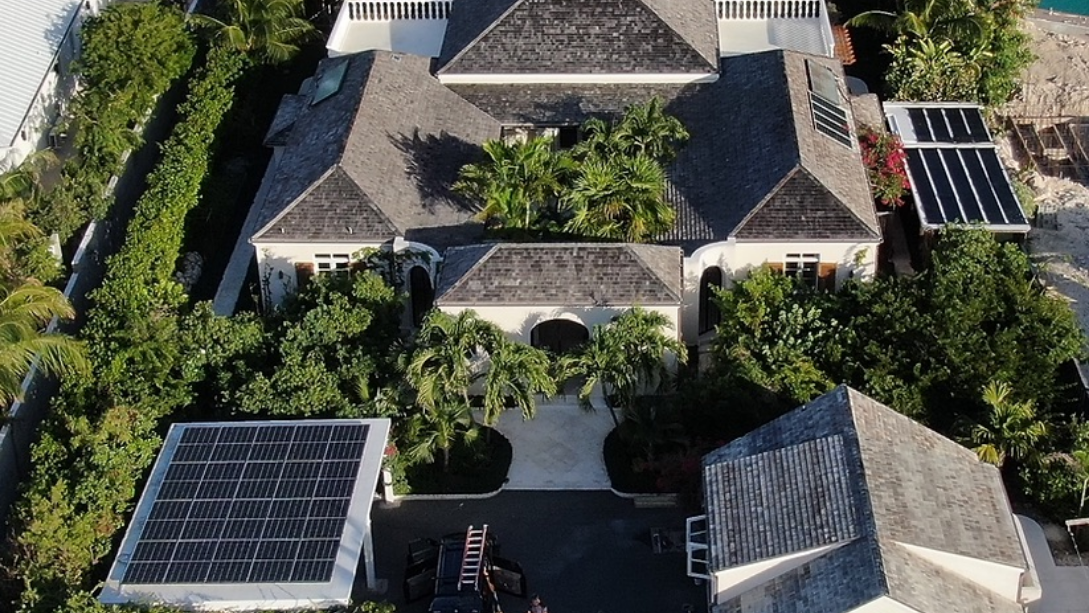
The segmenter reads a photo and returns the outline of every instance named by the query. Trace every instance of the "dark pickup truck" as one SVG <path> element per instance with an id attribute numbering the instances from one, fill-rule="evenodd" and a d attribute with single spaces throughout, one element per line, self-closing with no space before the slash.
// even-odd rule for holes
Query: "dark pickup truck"
<path id="1" fill-rule="evenodd" d="M 502 613 L 498 596 L 499 592 L 521 597 L 526 596 L 526 583 L 523 571 L 518 563 L 498 557 L 498 543 L 494 535 L 485 529 L 479 530 L 469 529 L 465 534 L 450 534 L 438 541 L 431 539 L 419 539 L 410 543 L 404 585 L 405 601 L 412 602 L 432 595 L 429 613 Z"/>

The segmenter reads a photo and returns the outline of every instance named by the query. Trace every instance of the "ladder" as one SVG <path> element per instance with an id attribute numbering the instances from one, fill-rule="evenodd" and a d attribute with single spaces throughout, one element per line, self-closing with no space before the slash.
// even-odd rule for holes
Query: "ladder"
<path id="1" fill-rule="evenodd" d="M 478 589 L 478 585 L 481 568 L 484 562 L 484 553 L 488 527 L 486 523 L 481 529 L 475 529 L 471 525 L 467 530 L 462 562 L 459 577 L 458 587 L 459 591 L 464 587 L 469 586 L 474 590 Z"/>

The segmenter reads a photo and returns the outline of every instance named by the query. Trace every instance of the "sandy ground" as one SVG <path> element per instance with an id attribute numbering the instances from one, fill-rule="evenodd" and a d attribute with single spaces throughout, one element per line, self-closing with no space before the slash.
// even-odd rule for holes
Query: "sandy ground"
<path id="1" fill-rule="evenodd" d="M 1046 279 L 1054 289 L 1068 300 L 1089 335 L 1089 187 L 1063 178 L 1043 176 L 1035 173 L 1027 178 L 1036 191 L 1041 214 L 1040 221 L 1030 234 L 1029 246 Z M 1089 28 L 1073 28 L 1067 25 L 1031 19 L 1026 25 L 1033 38 L 1033 50 L 1037 58 L 1026 74 L 1022 94 L 999 112 L 1003 115 L 1029 117 L 1055 116 L 1084 117 L 1089 122 Z M 1000 139 L 1000 147 L 1011 165 L 1016 165 L 1009 155 L 1009 143 Z"/>

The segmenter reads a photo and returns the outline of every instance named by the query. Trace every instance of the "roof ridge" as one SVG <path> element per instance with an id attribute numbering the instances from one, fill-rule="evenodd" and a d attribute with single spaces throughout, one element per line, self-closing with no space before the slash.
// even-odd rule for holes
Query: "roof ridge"
<path id="1" fill-rule="evenodd" d="M 508 8 L 505 10 L 475 37 L 467 43 L 452 57 L 436 70 L 436 75 L 443 73 L 479 42 L 482 38 L 488 34 L 503 21 L 518 7 L 525 3 L 528 0 L 513 0 Z"/>
<path id="2" fill-rule="evenodd" d="M 470 275 L 478 269 L 495 253 L 497 249 L 503 243 L 488 244 L 484 243 L 479 244 L 449 247 L 443 255 L 443 264 L 450 259 L 449 253 L 459 251 L 467 251 L 471 249 L 487 248 L 474 264 L 462 273 L 457 280 L 444 291 L 442 295 L 450 294 L 461 286 Z M 443 297 L 438 295 L 434 297 L 436 303 Z M 443 271 L 440 268 L 440 279 Z"/>
<path id="3" fill-rule="evenodd" d="M 676 299 L 682 300 L 683 296 L 672 288 L 666 279 L 645 259 L 640 251 L 644 248 L 660 248 L 674 250 L 679 250 L 681 248 L 662 245 L 655 245 L 639 243 L 623 243 L 626 248 L 640 264 L 642 268 L 663 284 Z M 683 283 L 683 265 L 682 267 L 682 285 Z"/>

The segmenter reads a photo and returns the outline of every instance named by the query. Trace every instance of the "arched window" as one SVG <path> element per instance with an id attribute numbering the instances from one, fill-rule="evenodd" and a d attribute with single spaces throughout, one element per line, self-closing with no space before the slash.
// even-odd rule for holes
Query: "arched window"
<path id="1" fill-rule="evenodd" d="M 589 332 L 586 327 L 577 322 L 564 319 L 555 319 L 539 323 L 531 330 L 531 346 L 548 350 L 557 355 L 570 352 L 586 342 L 589 337 Z"/>
<path id="2" fill-rule="evenodd" d="M 714 300 L 714 288 L 723 288 L 723 272 L 721 268 L 713 266 L 706 269 L 702 272 L 699 288 L 699 333 L 702 334 L 713 330 L 721 320 L 721 314 L 717 305 Z"/>

